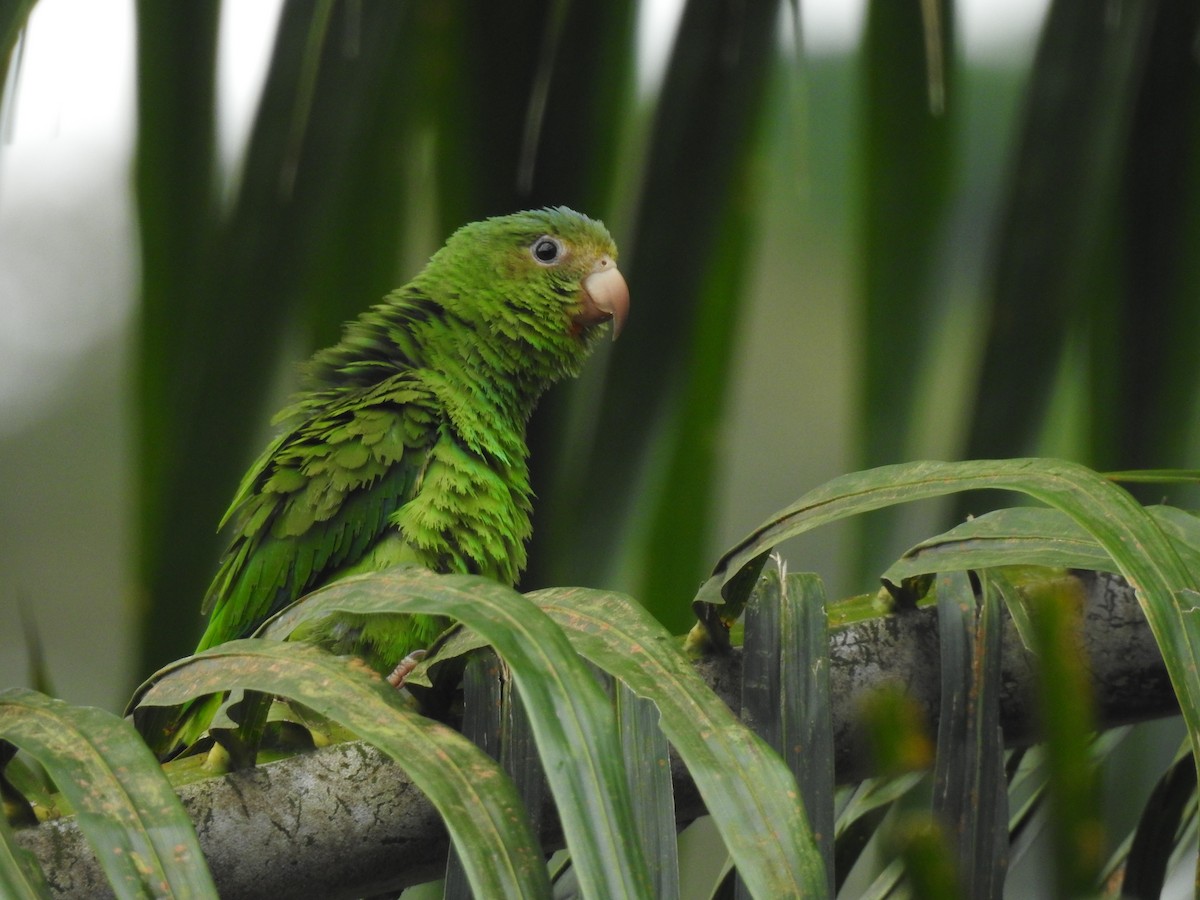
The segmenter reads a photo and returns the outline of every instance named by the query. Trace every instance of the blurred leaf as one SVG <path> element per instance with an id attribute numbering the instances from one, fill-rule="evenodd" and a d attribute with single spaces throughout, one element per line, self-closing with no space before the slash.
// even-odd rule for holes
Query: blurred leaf
<path id="1" fill-rule="evenodd" d="M 705 566 L 717 452 L 717 426 L 721 420 L 744 288 L 742 275 L 753 244 L 756 210 L 755 163 L 776 43 L 778 3 L 745 4 L 736 0 L 692 0 L 685 7 L 650 132 L 646 166 L 632 230 L 636 240 L 627 274 L 635 306 L 634 318 L 612 352 L 603 404 L 580 479 L 558 502 L 575 516 L 569 526 L 586 552 L 574 560 L 571 581 L 599 582 L 617 579 L 673 631 L 682 632 L 690 622 L 686 599 Z"/>
<path id="2" fill-rule="evenodd" d="M 407 708 L 396 691 L 357 660 L 334 656 L 312 645 L 255 639 L 231 641 L 167 667 L 142 689 L 141 705 L 177 705 L 204 694 L 245 688 L 288 697 L 345 726 L 395 759 L 436 807 L 467 870 L 471 886 L 479 896 L 549 896 L 549 886 L 539 847 L 512 783 L 494 762 L 458 733 Z"/>
<path id="3" fill-rule="evenodd" d="M 217 894 L 191 823 L 158 764 L 132 726 L 112 714 L 93 708 L 75 707 L 26 689 L 10 689 L 0 692 L 0 735 L 41 763 L 75 810 L 77 821 L 118 897 L 136 898 L 167 893 L 213 898 Z"/>
<path id="4" fill-rule="evenodd" d="M 460 1 L 423 10 L 432 44 L 422 49 L 428 74 L 425 107 L 438 132 L 438 207 L 441 229 L 446 232 L 468 221 L 536 206 L 568 205 L 594 216 L 604 216 L 612 201 L 611 192 L 633 84 L 633 24 L 637 6 L 628 0 L 599 5 L 543 0 L 513 6 L 468 4 Z"/>
<path id="5" fill-rule="evenodd" d="M 35 691 L 48 696 L 56 696 L 40 630 L 32 610 L 23 596 L 18 598 L 17 603 L 20 616 L 29 673 L 29 684 Z"/>
<path id="6" fill-rule="evenodd" d="M 1189 755 L 1184 751 L 1160 778 L 1143 809 L 1123 868 L 1124 874 L 1121 883 L 1122 895 L 1132 897 L 1158 897 L 1162 895 L 1170 859 L 1179 845 L 1181 824 L 1185 811 L 1195 804 L 1197 775 L 1195 765 Z"/>
<path id="7" fill-rule="evenodd" d="M 320 31 L 310 30 L 308 39 L 316 42 L 317 52 L 305 58 L 303 93 L 296 100 L 308 106 L 293 119 L 293 155 L 283 177 L 293 178 L 289 206 L 300 216 L 286 259 L 298 297 L 306 305 L 309 323 L 305 349 L 329 345 L 339 337 L 341 326 L 416 272 L 400 271 L 400 249 L 409 224 L 405 211 L 415 205 L 410 195 L 415 166 L 407 160 L 420 140 L 414 99 L 423 75 L 413 64 L 421 33 L 415 26 L 414 3 L 332 3 L 327 22 Z"/>
<path id="8" fill-rule="evenodd" d="M 935 746 L 929 735 L 929 725 L 923 707 L 896 684 L 884 684 L 865 697 L 860 710 L 861 717 L 868 734 L 872 757 L 873 770 L 883 773 L 885 779 L 866 808 L 865 812 L 903 796 L 912 785 L 904 786 L 902 776 L 931 769 L 936 757 Z"/>
<path id="9" fill-rule="evenodd" d="M 142 623 L 142 670 L 149 671 L 191 649 L 202 623 L 197 611 L 219 550 L 215 529 L 267 418 L 261 409 L 283 344 L 305 303 L 311 330 L 328 343 L 335 336 L 332 325 L 376 302 L 395 281 L 401 221 L 403 137 L 409 125 L 405 4 L 297 0 L 284 5 L 263 91 L 229 210 L 218 210 L 215 197 L 212 98 L 217 4 L 199 4 L 185 15 L 159 3 L 139 3 L 139 79 L 138 196 L 143 255 L 143 320 L 140 351 L 141 584 L 149 605 Z"/>
<path id="10" fill-rule="evenodd" d="M 852 864 L 859 857 L 863 845 L 878 832 L 881 858 L 875 866 L 876 878 L 862 895 L 867 898 L 890 898 L 902 881 L 907 879 L 913 896 L 967 896 L 957 889 L 958 877 L 950 842 L 939 822 L 912 789 L 936 760 L 923 709 L 898 683 L 885 684 L 867 696 L 862 706 L 863 721 L 877 769 L 889 777 L 864 807 L 852 800 L 841 818 L 848 818 L 852 807 L 855 814 L 838 837 L 838 863 Z M 839 879 L 845 879 L 847 871 L 839 870 Z M 952 668 L 953 656 L 945 660 Z M 907 776 L 894 777 L 907 772 L 915 773 Z"/>
<path id="11" fill-rule="evenodd" d="M 512 208 L 563 204 L 605 221 L 617 239 L 623 272 L 635 247 L 618 204 L 618 191 L 628 192 L 638 173 L 628 148 L 641 119 L 635 91 L 635 28 L 639 5 L 632 0 L 586 3 L 551 0 L 545 3 L 484 5 L 462 3 L 469 50 L 455 59 L 470 61 L 457 69 L 468 81 L 461 117 L 464 139 L 442 174 L 443 219 Z M 602 350 L 578 379 L 555 386 L 543 397 L 527 429 L 532 485 L 536 498 L 533 535 L 528 548 L 529 564 L 521 583 L 524 589 L 579 581 L 594 552 L 588 543 L 587 522 L 575 505 L 582 484 L 592 477 L 588 457 L 607 369 Z M 472 183 L 484 175 L 479 159 L 491 162 L 491 184 L 477 190 L 474 199 L 457 199 L 463 185 L 462 168 L 468 166 Z M 633 286 L 634 317 L 641 317 L 649 297 Z M 496 71 L 516 70 L 509 82 L 496 78 Z"/>
<path id="12" fill-rule="evenodd" d="M 0 739 L 0 817 L 16 827 L 28 827 L 37 825 L 39 821 L 62 812 L 53 799 L 61 796 L 54 793 L 55 788 L 40 765 L 24 756 L 17 756 L 17 747 Z"/>
<path id="13" fill-rule="evenodd" d="M 6 99 L 10 96 L 9 77 L 15 74 L 13 63 L 13 53 L 36 0 L 7 0 L 0 4 L 0 96 Z M 0 122 L 6 128 L 7 122 Z M 0 110 L 6 114 L 8 110 Z"/>
<path id="14" fill-rule="evenodd" d="M 315 592 L 270 620 L 259 633 L 282 639 L 300 623 L 335 612 L 397 615 L 426 612 L 455 617 L 488 641 L 510 668 L 535 735 L 546 775 L 556 800 L 563 829 L 584 889 L 612 896 L 646 896 L 650 879 L 635 836 L 636 832 L 612 707 L 591 673 L 575 653 L 562 631 L 515 591 L 480 576 L 441 576 L 412 567 L 395 567 L 384 571 L 344 579 Z"/>
<path id="15" fill-rule="evenodd" d="M 909 813 L 898 821 L 889 836 L 889 842 L 894 846 L 903 862 L 905 875 L 910 887 L 912 896 L 928 900 L 953 900 L 972 895 L 964 891 L 954 859 L 946 829 L 935 820 L 921 814 Z"/>
<path id="16" fill-rule="evenodd" d="M 1045 744 L 1051 834 L 1054 850 L 1055 896 L 1066 898 L 1092 896 L 1100 883 L 1099 874 L 1106 855 L 1106 843 L 1099 808 L 1099 786 L 1096 767 L 1090 758 L 1089 744 L 1095 725 L 1087 668 L 1078 639 L 1080 610 L 1069 603 L 1049 602 L 1035 605 L 1031 610 L 1038 676 L 1037 689 L 1040 728 Z"/>
<path id="17" fill-rule="evenodd" d="M 874 0 L 868 6 L 861 58 L 865 67 L 862 174 L 863 231 L 860 270 L 862 309 L 856 455 L 864 468 L 906 457 L 913 432 L 922 360 L 930 358 L 925 349 L 938 333 L 931 328 L 936 311 L 939 252 L 953 182 L 956 117 L 949 112 L 948 60 L 952 59 L 953 6 L 950 0 L 898 3 L 887 0 Z M 859 567 L 873 568 L 870 560 L 884 548 L 895 517 L 878 516 L 862 519 Z"/>
<path id="18" fill-rule="evenodd" d="M 1013 810 L 1010 820 L 1010 869 L 1015 868 L 1026 854 L 1043 849 L 1049 819 L 1046 803 L 1050 770 L 1044 744 L 1038 744 L 1024 750 L 1010 752 L 1007 766 L 1010 802 Z M 1098 733 L 1090 742 L 1086 764 L 1098 771 L 1133 732 L 1137 726 L 1121 726 Z M 1115 853 L 1102 875 L 1105 884 L 1110 884 Z M 1048 882 L 1052 877 L 1048 870 L 1045 875 Z"/>
<path id="19" fill-rule="evenodd" d="M 216 226 L 214 97 L 219 4 L 213 3 L 169 4 L 140 0 L 137 4 L 137 128 L 134 175 L 141 255 L 141 297 L 136 376 L 137 405 L 138 581 L 141 597 L 139 674 L 189 651 L 199 627 L 199 592 L 216 556 L 215 530 L 221 499 L 234 483 L 229 451 L 201 457 L 203 464 L 193 464 L 188 451 L 213 449 L 211 444 L 191 445 L 211 430 L 224 447 L 232 443 L 225 420 L 199 422 L 201 395 L 209 385 L 198 383 L 205 356 L 212 356 L 224 321 L 222 296 L 209 294 L 209 268 Z M 222 353 L 220 365 L 240 372 Z"/>
<path id="20" fill-rule="evenodd" d="M 1092 368 L 1094 391 L 1091 406 L 1094 451 L 1097 464 L 1126 466 L 1183 465 L 1194 463 L 1195 418 L 1181 412 L 1191 408 L 1200 371 L 1200 360 L 1193 351 L 1195 335 L 1200 334 L 1200 306 L 1194 301 L 1200 288 L 1200 265 L 1193 250 L 1200 237 L 1200 77 L 1195 64 L 1195 40 L 1200 28 L 1200 8 L 1186 0 L 1164 0 L 1155 5 L 1147 23 L 1133 92 L 1127 148 L 1118 171 L 1117 242 L 1123 261 L 1116 308 L 1097 323 Z M 1134 493 L 1150 501 L 1159 495 L 1145 491 Z M 1128 11 L 1135 22 L 1142 10 Z"/>
<path id="21" fill-rule="evenodd" d="M 1118 16 L 1109 7 L 1086 0 L 1055 0 L 1050 6 L 1035 59 L 1009 187 L 992 253 L 988 311 L 990 319 L 965 454 L 969 458 L 1018 455 L 1029 451 L 1070 335 L 1089 318 L 1097 322 L 1113 315 L 1111 213 L 1117 195 L 1121 160 L 1129 142 L 1131 117 L 1154 14 L 1150 5 L 1124 6 Z M 1103 353 L 1120 355 L 1133 350 L 1106 346 Z M 966 512 L 965 497 L 958 510 Z"/>

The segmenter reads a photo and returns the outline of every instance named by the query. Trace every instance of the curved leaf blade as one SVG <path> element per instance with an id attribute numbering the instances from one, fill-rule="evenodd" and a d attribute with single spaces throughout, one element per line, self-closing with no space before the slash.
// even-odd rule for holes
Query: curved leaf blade
<path id="1" fill-rule="evenodd" d="M 1084 527 L 1058 509 L 1018 507 L 999 510 L 968 520 L 941 534 L 914 545 L 881 576 L 885 582 L 899 583 L 903 579 L 925 574 L 1013 565 L 1033 565 L 1115 572 L 1120 570 L 1113 559 Z M 1200 519 L 1182 510 L 1165 506 L 1146 508 L 1172 544 L 1176 552 L 1194 577 L 1200 575 Z"/>
<path id="2" fill-rule="evenodd" d="M 633 692 L 654 702 L 660 710 L 662 730 L 681 757 L 701 793 L 745 883 L 754 896 L 827 896 L 826 869 L 807 823 L 796 780 L 781 759 L 735 717 L 698 676 L 669 633 L 638 604 L 620 593 L 581 588 L 554 588 L 527 595 L 563 627 L 580 654 L 624 682 Z"/>
<path id="3" fill-rule="evenodd" d="M 458 619 L 488 641 L 510 667 L 530 721 L 583 890 L 590 896 L 650 897 L 650 875 L 639 843 L 611 703 L 560 629 L 517 592 L 488 579 L 469 575 L 439 575 L 413 567 L 398 566 L 384 571 L 344 579 L 317 592 L 277 616 L 261 629 L 263 635 L 280 637 L 289 633 L 302 620 L 333 613 L 380 614 L 436 613 Z"/>
<path id="4" fill-rule="evenodd" d="M 166 668 L 147 684 L 138 705 L 177 705 L 200 695 L 238 689 L 262 691 L 288 697 L 355 732 L 399 762 L 441 814 L 476 895 L 549 897 L 550 888 L 538 845 L 512 783 L 495 762 L 458 733 L 405 707 L 396 691 L 356 660 L 338 657 L 312 645 L 247 638 L 222 644 Z"/>
<path id="5" fill-rule="evenodd" d="M 1164 659 L 1186 723 L 1194 755 L 1200 751 L 1200 594 L 1196 589 L 1196 580 L 1156 520 L 1128 493 L 1082 465 L 1060 460 L 1017 459 L 956 462 L 914 462 L 882 467 L 837 478 L 809 492 L 794 504 L 771 518 L 723 556 L 697 598 L 700 603 L 721 603 L 724 586 L 779 542 L 836 519 L 894 504 L 974 489 L 1000 489 L 1022 492 L 1060 510 L 1088 531 L 1113 559 L 1121 575 L 1133 586 Z"/>
<path id="6" fill-rule="evenodd" d="M 129 723 L 100 709 L 76 707 L 27 689 L 9 689 L 0 693 L 0 735 L 38 760 L 70 802 L 80 826 L 118 897 L 136 898 L 166 894 L 215 897 L 217 893 L 191 823 L 157 761 Z"/>
<path id="7" fill-rule="evenodd" d="M 38 900 L 50 895 L 43 873 L 34 856 L 15 842 L 12 829 L 4 815 L 0 815 L 0 896 L 14 900 Z"/>

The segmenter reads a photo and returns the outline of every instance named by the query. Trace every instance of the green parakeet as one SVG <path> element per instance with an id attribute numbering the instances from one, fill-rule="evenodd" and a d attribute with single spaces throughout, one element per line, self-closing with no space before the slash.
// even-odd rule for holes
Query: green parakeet
<path id="1" fill-rule="evenodd" d="M 477 573 L 513 585 L 525 565 L 531 506 L 524 427 L 539 398 L 552 383 L 577 373 L 611 319 L 614 338 L 628 315 L 629 293 L 616 264 L 617 250 L 604 224 L 562 207 L 522 212 L 469 224 L 456 231 L 416 277 L 345 327 L 340 343 L 316 353 L 303 370 L 302 390 L 276 418 L 284 427 L 247 472 L 221 525 L 232 525 L 232 539 L 202 605 L 211 616 L 197 651 L 250 634 L 263 620 L 308 592 L 341 577 L 409 561 L 442 572 Z M 319 638 L 338 652 L 353 652 L 384 673 L 409 651 L 426 645 L 445 624 L 433 617 L 415 616 L 368 622 L 340 621 Z"/>

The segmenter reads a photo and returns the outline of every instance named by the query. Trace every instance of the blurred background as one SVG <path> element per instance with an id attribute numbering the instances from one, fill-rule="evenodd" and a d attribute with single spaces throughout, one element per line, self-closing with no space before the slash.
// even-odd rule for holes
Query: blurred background
<path id="1" fill-rule="evenodd" d="M 1060 454 L 1103 469 L 1194 466 L 1197 446 L 1197 129 L 1196 10 L 1180 0 L 1138 4 L 1084 0 L 887 0 L 535 2 L 514 5 L 346 0 L 138 3 L 98 0 L 0 2 L 0 36 L 9 55 L 0 129 L 0 685 L 29 684 L 35 633 L 57 695 L 120 710 L 133 685 L 157 666 L 190 651 L 201 628 L 199 602 L 222 545 L 214 527 L 288 391 L 296 361 L 337 338 L 339 325 L 409 277 L 457 224 L 530 206 L 567 204 L 605 220 L 617 239 L 634 304 L 625 335 L 578 380 L 549 395 L 530 425 L 538 502 L 527 587 L 579 583 L 628 590 L 678 633 L 688 628 L 690 599 L 722 549 L 813 486 L 852 469 L 919 458 Z M 786 549 L 791 569 L 818 571 L 835 597 L 873 589 L 884 564 L 916 539 L 1003 498 L 971 498 L 824 530 Z M 1157 489 L 1151 499 L 1189 505 L 1183 491 Z"/>

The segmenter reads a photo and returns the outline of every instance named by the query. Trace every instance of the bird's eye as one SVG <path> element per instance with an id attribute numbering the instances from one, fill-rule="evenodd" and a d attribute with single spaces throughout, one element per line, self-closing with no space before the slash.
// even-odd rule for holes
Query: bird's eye
<path id="1" fill-rule="evenodd" d="M 554 238 L 547 235 L 539 238 L 531 245 L 530 250 L 532 256 L 539 263 L 545 265 L 552 265 L 560 260 L 564 251 L 563 244 Z"/>

